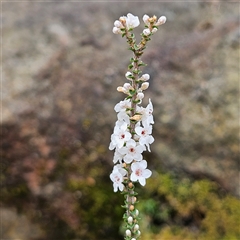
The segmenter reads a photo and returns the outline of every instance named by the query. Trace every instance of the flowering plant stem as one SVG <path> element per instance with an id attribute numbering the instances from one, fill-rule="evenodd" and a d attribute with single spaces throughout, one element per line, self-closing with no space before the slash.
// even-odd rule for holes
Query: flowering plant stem
<path id="1" fill-rule="evenodd" d="M 116 149 L 113 161 L 116 165 L 114 167 L 110 177 L 113 183 L 115 193 L 119 189 L 124 194 L 125 202 L 123 206 L 126 210 L 123 216 L 126 228 L 125 235 L 125 240 L 135 240 L 139 238 L 141 233 L 138 226 L 139 216 L 139 211 L 135 208 L 137 192 L 135 190 L 135 182 L 139 182 L 143 187 L 146 183 L 146 179 L 150 177 L 152 173 L 150 170 L 146 169 L 147 165 L 147 161 L 143 159 L 142 152 L 146 150 L 151 151 L 149 146 L 155 139 L 151 136 L 152 130 L 152 125 L 154 122 L 152 114 L 153 107 L 150 99 L 147 108 L 139 107 L 144 96 L 143 91 L 147 89 L 149 85 L 148 81 L 150 77 L 147 73 L 141 76 L 140 66 L 147 66 L 140 59 L 148 41 L 150 41 L 150 37 L 157 31 L 159 25 L 165 23 L 166 17 L 162 16 L 157 20 L 156 16 L 150 17 L 144 14 L 143 19 L 146 28 L 142 31 L 140 44 L 136 44 L 136 40 L 134 34 L 132 33 L 133 29 L 139 25 L 139 18 L 129 13 L 126 17 L 124 16 L 115 21 L 113 31 L 116 34 L 120 34 L 127 39 L 129 45 L 129 49 L 133 52 L 133 56 L 130 60 L 130 64 L 128 67 L 128 71 L 125 76 L 131 82 L 123 84 L 123 87 L 118 87 L 117 90 L 127 95 L 124 101 L 122 101 L 115 106 L 115 111 L 118 112 L 118 119 L 116 123 L 109 147 L 110 150 Z"/>

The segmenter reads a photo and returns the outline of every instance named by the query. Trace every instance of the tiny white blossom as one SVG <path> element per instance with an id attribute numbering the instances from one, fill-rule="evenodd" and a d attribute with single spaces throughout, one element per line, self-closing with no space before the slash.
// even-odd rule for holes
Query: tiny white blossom
<path id="1" fill-rule="evenodd" d="M 154 121 L 152 113 L 153 113 L 153 106 L 151 100 L 152 99 L 149 99 L 149 103 L 145 109 L 143 108 L 139 111 L 142 115 L 142 120 L 143 126 L 148 126 L 146 125 L 154 124 Z"/>
<path id="2" fill-rule="evenodd" d="M 147 164 L 146 160 L 141 160 L 143 161 L 132 163 L 131 167 L 132 171 L 132 172 L 130 177 L 131 181 L 139 181 L 139 183 L 143 186 L 145 186 L 146 182 L 146 179 L 150 177 L 152 174 L 152 172 L 148 169 L 146 169 L 147 165 Z"/>
<path id="3" fill-rule="evenodd" d="M 116 151 L 115 149 L 113 160 L 114 164 L 117 164 L 115 163 L 120 162 L 121 163 L 123 159 L 124 155 L 119 152 L 118 148 L 116 148 Z"/>
<path id="4" fill-rule="evenodd" d="M 114 189 L 114 192 L 117 192 L 119 188 L 120 191 L 123 191 L 124 187 L 123 182 L 122 184 L 123 180 L 123 176 L 119 171 L 118 167 L 116 166 L 114 166 L 112 173 L 110 175 L 110 179 L 112 180 Z"/>
<path id="5" fill-rule="evenodd" d="M 120 126 L 116 125 L 114 129 L 114 132 L 111 137 L 111 142 L 109 148 L 111 150 L 113 150 L 115 147 L 122 148 L 125 142 L 131 139 L 131 134 L 128 132 L 127 127 L 128 127 L 127 123 L 124 123 Z"/>
<path id="6" fill-rule="evenodd" d="M 126 142 L 126 146 L 119 149 L 119 152 L 124 155 L 125 153 L 124 159 L 123 157 L 124 162 L 129 163 L 130 163 L 134 160 L 139 161 L 143 160 L 141 159 L 143 158 L 141 153 L 144 151 L 144 147 L 140 145 L 136 145 L 138 144 L 132 139 L 130 139 L 130 140 Z"/>
<path id="7" fill-rule="evenodd" d="M 147 146 L 149 153 L 150 151 L 149 143 L 150 144 L 154 142 L 154 138 L 151 136 L 152 130 L 152 125 L 147 125 L 149 126 L 139 127 L 139 126 L 135 128 L 135 132 L 136 132 L 139 137 L 140 135 L 139 143 L 144 146 L 145 145 Z"/>
<path id="8" fill-rule="evenodd" d="M 128 124 L 130 124 L 129 116 L 128 115 L 126 111 L 120 111 L 117 115 L 118 121 L 116 122 L 120 123 L 124 122 Z"/>
<path id="9" fill-rule="evenodd" d="M 121 101 L 115 105 L 114 109 L 116 112 L 125 111 L 126 111 L 126 109 L 131 107 L 131 103 L 129 99 Z"/>
<path id="10" fill-rule="evenodd" d="M 157 28 L 153 28 L 152 31 L 152 33 L 156 33 L 158 29 Z"/>
<path id="11" fill-rule="evenodd" d="M 138 17 L 133 15 L 134 14 L 129 13 L 127 14 L 126 23 L 127 29 L 134 28 L 138 26 L 140 24 L 139 19 Z"/>

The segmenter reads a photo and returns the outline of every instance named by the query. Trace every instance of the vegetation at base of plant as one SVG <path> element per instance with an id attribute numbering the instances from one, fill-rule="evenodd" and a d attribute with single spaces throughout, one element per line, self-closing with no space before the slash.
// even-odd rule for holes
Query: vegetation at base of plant
<path id="1" fill-rule="evenodd" d="M 144 219 L 142 233 L 143 239 L 149 239 L 156 240 L 160 239 L 183 240 L 181 239 L 190 240 L 194 239 L 203 240 L 236 240 L 240 239 L 240 203 L 239 199 L 225 193 L 221 193 L 221 190 L 216 183 L 205 179 L 203 180 L 192 181 L 187 178 L 179 179 L 170 174 L 155 173 L 149 181 L 149 186 L 146 190 L 146 195 L 142 198 L 147 199 L 140 201 L 139 208 L 143 215 L 141 219 Z"/>

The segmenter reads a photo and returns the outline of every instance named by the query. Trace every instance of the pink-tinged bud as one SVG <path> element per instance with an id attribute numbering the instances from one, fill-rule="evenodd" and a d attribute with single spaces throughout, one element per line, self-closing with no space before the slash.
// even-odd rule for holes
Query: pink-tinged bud
<path id="1" fill-rule="evenodd" d="M 123 27 L 122 23 L 118 20 L 117 19 L 114 23 L 114 26 L 118 28 L 123 28 Z"/>
<path id="2" fill-rule="evenodd" d="M 127 90 L 134 90 L 134 89 L 131 84 L 127 83 L 126 83 L 122 86 Z"/>
<path id="3" fill-rule="evenodd" d="M 143 34 L 146 36 L 150 35 L 151 33 L 150 29 L 146 28 L 148 29 L 144 29 L 143 31 Z"/>
<path id="4" fill-rule="evenodd" d="M 145 14 L 143 17 L 143 19 L 144 23 L 148 26 L 149 25 L 149 21 L 148 21 L 150 17 L 149 16 Z"/>
<path id="5" fill-rule="evenodd" d="M 141 78 L 140 79 L 144 81 L 148 81 L 150 79 L 150 75 L 148 74 L 143 74 Z"/>
<path id="6" fill-rule="evenodd" d="M 121 34 L 122 33 L 120 29 L 121 28 L 113 27 L 113 30 L 112 30 L 114 34 Z"/>
<path id="7" fill-rule="evenodd" d="M 144 82 L 141 86 L 141 90 L 145 90 L 148 89 L 149 85 L 149 82 Z"/>
<path id="8" fill-rule="evenodd" d="M 158 20 L 156 24 L 156 26 L 158 26 L 164 24 L 166 21 L 167 20 L 165 16 L 161 16 Z"/>

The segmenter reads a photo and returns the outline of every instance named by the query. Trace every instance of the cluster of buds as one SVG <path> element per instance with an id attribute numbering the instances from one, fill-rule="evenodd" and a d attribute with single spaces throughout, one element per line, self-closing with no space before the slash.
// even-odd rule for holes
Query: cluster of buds
<path id="1" fill-rule="evenodd" d="M 146 183 L 146 179 L 150 177 L 153 173 L 147 167 L 147 161 L 143 159 L 143 151 L 150 151 L 150 146 L 154 141 L 152 134 L 152 126 L 154 123 L 153 114 L 153 106 L 150 98 L 147 107 L 140 106 L 144 97 L 144 92 L 149 86 L 150 74 L 143 74 L 139 67 L 146 66 L 140 58 L 142 55 L 147 43 L 150 39 L 149 36 L 157 31 L 158 26 L 166 22 L 166 17 L 162 16 L 158 20 L 156 16 L 150 17 L 144 14 L 143 19 L 145 24 L 145 28 L 141 34 L 142 38 L 140 43 L 136 45 L 136 40 L 132 30 L 140 24 L 138 17 L 137 17 L 128 12 L 127 16 L 123 16 L 114 22 L 113 33 L 125 36 L 130 47 L 129 49 L 133 52 L 133 56 L 130 60 L 127 73 L 125 75 L 126 79 L 129 81 L 118 87 L 117 91 L 125 94 L 126 98 L 115 105 L 114 109 L 117 114 L 117 119 L 111 139 L 109 150 L 115 150 L 113 159 L 114 167 L 110 177 L 113 183 L 114 192 L 121 191 L 125 197 L 125 205 L 126 211 L 123 217 L 126 223 L 125 240 L 135 240 L 139 238 L 140 232 L 138 222 L 138 216 L 139 212 L 135 207 L 137 201 L 134 183 L 138 182 L 144 187 Z"/>

